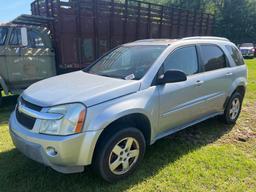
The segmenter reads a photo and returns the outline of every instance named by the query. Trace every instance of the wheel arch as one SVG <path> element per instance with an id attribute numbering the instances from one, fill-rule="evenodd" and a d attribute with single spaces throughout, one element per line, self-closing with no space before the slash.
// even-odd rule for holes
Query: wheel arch
<path id="1" fill-rule="evenodd" d="M 239 92 L 241 94 L 242 98 L 244 98 L 246 90 L 246 86 L 242 84 L 238 85 L 237 86 L 231 93 L 231 95 L 230 93 L 226 100 L 224 104 L 224 109 L 225 109 L 228 103 L 230 98 L 234 93 Z"/>
<path id="2" fill-rule="evenodd" d="M 111 123 L 106 126 L 100 135 L 97 142 L 108 133 L 112 131 L 110 130 L 117 129 L 123 129 L 128 126 L 131 126 L 136 128 L 140 130 L 143 134 L 145 138 L 147 144 L 150 144 L 151 138 L 151 124 L 149 119 L 145 114 L 139 113 L 131 113 L 118 118 L 118 119 L 113 120 Z M 122 127 L 119 126 L 122 125 L 126 125 Z"/>

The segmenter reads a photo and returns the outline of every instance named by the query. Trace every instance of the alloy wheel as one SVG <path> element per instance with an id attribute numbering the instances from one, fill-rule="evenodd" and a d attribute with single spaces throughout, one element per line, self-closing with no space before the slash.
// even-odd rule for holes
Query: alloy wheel
<path id="1" fill-rule="evenodd" d="M 231 106 L 229 111 L 230 119 L 232 120 L 236 119 L 239 113 L 240 107 L 240 102 L 239 98 L 236 98 L 232 101 Z"/>
<path id="2" fill-rule="evenodd" d="M 121 175 L 129 171 L 134 166 L 138 159 L 140 152 L 139 145 L 138 141 L 134 138 L 130 137 L 127 137 L 118 142 L 113 148 L 110 154 L 109 159 L 109 167 L 112 173 L 116 175 Z"/>

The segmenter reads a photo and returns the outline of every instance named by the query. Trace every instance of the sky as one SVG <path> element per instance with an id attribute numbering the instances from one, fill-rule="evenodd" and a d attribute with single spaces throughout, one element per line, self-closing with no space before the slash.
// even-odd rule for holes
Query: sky
<path id="1" fill-rule="evenodd" d="M 0 23 L 3 23 L 8 22 L 12 20 L 21 14 L 30 14 L 30 3 L 34 1 L 32 0 L 0 0 Z"/>

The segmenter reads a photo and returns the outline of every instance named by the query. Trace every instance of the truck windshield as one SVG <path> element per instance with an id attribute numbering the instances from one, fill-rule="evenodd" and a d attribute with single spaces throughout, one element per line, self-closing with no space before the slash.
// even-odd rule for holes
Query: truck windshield
<path id="1" fill-rule="evenodd" d="M 167 46 L 157 45 L 139 45 L 135 46 L 122 46 L 114 50 L 102 58 L 92 66 L 88 69 L 85 70 L 85 72 L 98 75 L 116 78 L 119 78 L 127 80 L 138 80 L 142 78 L 151 66 L 160 55 Z"/>
<path id="2" fill-rule="evenodd" d="M 0 45 L 3 45 L 5 42 L 7 35 L 8 29 L 6 28 L 0 28 Z"/>

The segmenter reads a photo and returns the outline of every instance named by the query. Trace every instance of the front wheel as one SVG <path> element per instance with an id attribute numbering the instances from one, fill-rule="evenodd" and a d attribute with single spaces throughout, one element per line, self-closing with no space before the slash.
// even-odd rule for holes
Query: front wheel
<path id="1" fill-rule="evenodd" d="M 237 120 L 240 114 L 243 98 L 239 92 L 235 92 L 231 97 L 227 105 L 224 113 L 223 118 L 225 122 L 225 123 L 230 124 L 234 124 Z"/>
<path id="2" fill-rule="evenodd" d="M 115 130 L 111 132 L 113 135 L 108 134 L 103 137 L 100 142 L 96 152 L 94 161 L 93 165 L 97 172 L 102 178 L 111 183 L 116 181 L 127 177 L 133 173 L 136 169 L 142 160 L 145 152 L 145 139 L 142 133 L 138 129 L 130 127 L 132 128 L 127 128 L 119 130 Z"/>
<path id="3" fill-rule="evenodd" d="M 0 89 L 0 108 L 2 105 L 2 91 Z"/>

